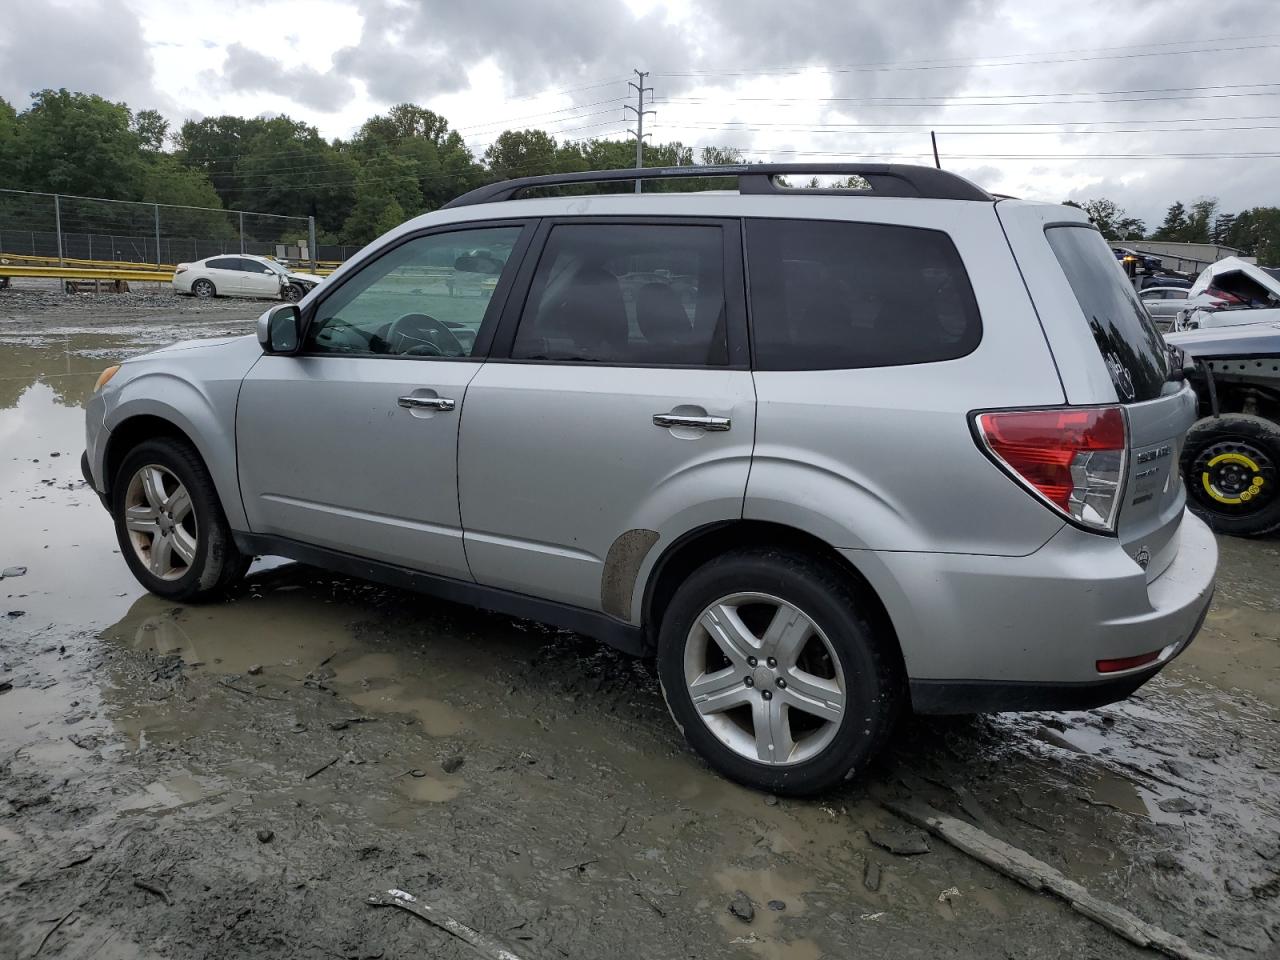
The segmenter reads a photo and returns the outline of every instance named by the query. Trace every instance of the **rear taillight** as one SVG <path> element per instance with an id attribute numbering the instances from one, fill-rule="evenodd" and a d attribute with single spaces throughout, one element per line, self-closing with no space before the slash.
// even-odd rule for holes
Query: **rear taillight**
<path id="1" fill-rule="evenodd" d="M 987 451 L 1011 476 L 1053 509 L 1088 529 L 1113 533 L 1119 509 L 1128 448 L 1126 419 L 1120 406 L 985 412 L 975 417 L 976 431 Z"/>
<path id="2" fill-rule="evenodd" d="M 175 275 L 185 272 L 188 268 L 188 264 L 178 264 L 175 268 Z"/>

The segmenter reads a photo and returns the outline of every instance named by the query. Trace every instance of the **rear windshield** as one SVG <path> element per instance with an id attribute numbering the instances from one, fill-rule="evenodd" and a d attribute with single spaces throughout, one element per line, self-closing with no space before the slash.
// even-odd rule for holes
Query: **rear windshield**
<path id="1" fill-rule="evenodd" d="M 1094 340 L 1109 370 L 1119 399 L 1123 402 L 1140 402 L 1158 397 L 1168 376 L 1167 357 L 1164 341 L 1132 287 L 1119 268 L 1112 252 L 1095 228 L 1082 226 L 1060 226 L 1047 228 L 1046 236 L 1090 325 Z"/>

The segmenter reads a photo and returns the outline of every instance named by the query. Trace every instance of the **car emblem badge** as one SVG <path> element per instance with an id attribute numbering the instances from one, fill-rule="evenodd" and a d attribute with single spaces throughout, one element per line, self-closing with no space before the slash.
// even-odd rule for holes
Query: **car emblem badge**
<path id="1" fill-rule="evenodd" d="M 1145 545 L 1135 553 L 1134 558 L 1138 565 L 1145 570 L 1149 565 L 1151 558 L 1149 550 Z"/>

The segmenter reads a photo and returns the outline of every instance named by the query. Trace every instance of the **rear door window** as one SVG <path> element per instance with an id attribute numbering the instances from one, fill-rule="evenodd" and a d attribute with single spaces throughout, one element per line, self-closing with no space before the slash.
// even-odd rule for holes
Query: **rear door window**
<path id="1" fill-rule="evenodd" d="M 238 258 L 221 258 L 208 261 L 206 266 L 210 269 L 234 271 L 240 271 L 240 262 Z"/>
<path id="2" fill-rule="evenodd" d="M 950 236 L 940 231 L 893 225 L 829 221 L 751 219 L 746 227 L 751 313 L 756 368 L 763 370 L 800 370 L 858 368 L 938 362 L 965 356 L 976 348 L 982 336 L 981 319 L 967 273 Z"/>
<path id="3" fill-rule="evenodd" d="M 522 360 L 670 366 L 724 366 L 729 363 L 725 277 L 724 230 L 719 226 L 669 223 L 619 223 L 611 224 L 557 224 L 551 229 L 536 268 L 511 351 L 511 358 Z"/>
<path id="4" fill-rule="evenodd" d="M 1064 225 L 1046 228 L 1046 236 L 1090 328 L 1095 343 L 1108 368 L 1119 399 L 1123 402 L 1139 402 L 1159 397 L 1168 375 L 1168 361 L 1164 341 L 1132 286 L 1118 267 L 1112 252 L 1095 228 L 1082 225 Z"/>

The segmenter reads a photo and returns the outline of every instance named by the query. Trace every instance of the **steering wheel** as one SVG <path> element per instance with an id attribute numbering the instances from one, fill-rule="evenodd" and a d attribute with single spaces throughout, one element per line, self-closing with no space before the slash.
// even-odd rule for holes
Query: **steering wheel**
<path id="1" fill-rule="evenodd" d="M 391 325 L 385 336 L 389 352 L 396 355 L 461 357 L 466 355 L 466 350 L 450 329 L 442 322 L 426 314 L 415 313 L 402 316 Z"/>

